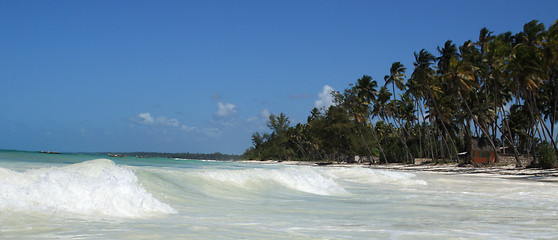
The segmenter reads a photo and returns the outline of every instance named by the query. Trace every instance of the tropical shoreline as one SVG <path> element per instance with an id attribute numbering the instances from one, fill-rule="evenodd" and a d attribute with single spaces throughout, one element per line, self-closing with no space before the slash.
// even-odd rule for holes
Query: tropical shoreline
<path id="1" fill-rule="evenodd" d="M 359 167 L 376 169 L 381 170 L 387 170 L 413 172 L 428 172 L 449 175 L 456 175 L 501 178 L 506 179 L 524 180 L 546 182 L 554 182 L 558 183 L 558 169 L 524 168 L 517 168 L 513 165 L 501 166 L 476 167 L 472 165 L 464 166 L 458 166 L 458 164 L 437 164 L 433 163 L 415 164 L 403 164 L 395 163 L 374 165 L 359 163 L 333 163 L 325 165 L 317 165 L 322 162 L 310 161 L 288 161 L 266 160 L 261 161 L 253 160 L 241 160 L 240 162 L 247 163 L 270 164 L 295 165 L 302 166 L 342 167 Z"/>
<path id="2" fill-rule="evenodd" d="M 424 49 L 414 52 L 415 60 L 411 74 L 401 62 L 393 62 L 383 82 L 374 80 L 372 76 L 365 74 L 343 90 L 332 91 L 332 104 L 311 110 L 306 122 L 300 122 L 293 126 L 285 113 L 270 114 L 267 124 L 270 132 L 254 132 L 251 137 L 252 145 L 242 156 L 247 159 L 263 160 L 268 159 L 290 160 L 345 161 L 352 162 L 361 157 L 374 156 L 382 163 L 415 163 L 416 158 L 439 159 L 448 162 L 470 162 L 476 164 L 490 164 L 509 165 L 499 158 L 506 154 L 516 167 L 535 166 L 543 168 L 558 168 L 558 139 L 555 131 L 558 117 L 558 73 L 556 53 L 558 46 L 558 20 L 547 29 L 540 21 L 534 20 L 525 24 L 522 31 L 517 33 L 507 32 L 496 35 L 487 28 L 480 29 L 478 41 L 469 40 L 460 45 L 448 40 L 437 48 L 437 56 Z M 525 162 L 524 157 L 537 155 L 533 162 Z"/>

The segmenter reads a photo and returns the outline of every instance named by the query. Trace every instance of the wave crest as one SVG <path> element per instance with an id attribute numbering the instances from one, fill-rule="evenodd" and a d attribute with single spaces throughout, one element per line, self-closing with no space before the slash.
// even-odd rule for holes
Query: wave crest
<path id="1" fill-rule="evenodd" d="M 355 167 L 351 168 L 332 168 L 328 170 L 329 173 L 345 180 L 351 182 L 366 184 L 389 184 L 405 186 L 414 185 L 427 185 L 427 182 L 421 179 L 415 179 L 416 175 L 412 173 L 383 170 L 374 169 L 366 168 L 360 168 Z"/>
<path id="2" fill-rule="evenodd" d="M 336 195 L 346 193 L 346 190 L 341 186 L 330 176 L 318 171 L 314 168 L 310 167 L 286 167 L 277 169 L 269 169 L 259 168 L 240 170 L 215 170 L 202 172 L 196 174 L 202 177 L 211 179 L 216 181 L 225 182 L 239 187 L 246 188 L 251 185 L 263 182 L 271 182 L 285 187 L 291 189 L 303 192 L 320 195 Z"/>
<path id="3" fill-rule="evenodd" d="M 109 159 L 98 159 L 61 167 L 44 168 L 18 172 L 0 167 L 0 211 L 41 212 L 48 214 L 64 213 L 113 217 L 145 217 L 160 214 L 176 213 L 177 212 L 168 205 L 157 200 L 140 185 L 136 176 L 131 170 L 118 166 Z"/>

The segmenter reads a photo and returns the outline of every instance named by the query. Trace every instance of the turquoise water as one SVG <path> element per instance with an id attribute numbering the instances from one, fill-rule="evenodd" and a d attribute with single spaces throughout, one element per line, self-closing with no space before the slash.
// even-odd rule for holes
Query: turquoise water
<path id="1" fill-rule="evenodd" d="M 0 239 L 446 239 L 451 238 L 474 239 L 520 239 L 553 238 L 558 235 L 558 184 L 551 183 L 468 176 L 388 171 L 363 168 L 345 168 L 271 165 L 228 162 L 163 159 L 114 158 L 83 154 L 47 154 L 13 151 L 0 151 Z"/>

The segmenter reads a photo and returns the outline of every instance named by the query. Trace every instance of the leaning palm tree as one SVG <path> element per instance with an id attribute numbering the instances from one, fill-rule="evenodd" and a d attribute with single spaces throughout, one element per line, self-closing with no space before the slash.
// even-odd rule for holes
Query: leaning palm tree
<path id="1" fill-rule="evenodd" d="M 435 57 L 423 48 L 419 53 L 416 52 L 414 53 L 415 61 L 413 64 L 415 68 L 408 82 L 408 90 L 415 99 L 417 108 L 420 110 L 416 112 L 422 116 L 423 121 L 425 120 L 422 106 L 425 106 L 424 102 L 429 100 L 433 94 L 431 94 L 432 90 L 432 82 L 435 76 L 435 72 L 432 67 Z M 429 142 L 431 155 L 434 160 L 436 160 L 437 156 L 434 152 L 434 146 L 432 130 L 431 128 L 427 128 L 431 132 L 426 136 Z M 440 91 L 440 89 L 438 88 L 433 91 Z"/>
<path id="2" fill-rule="evenodd" d="M 396 132 L 400 134 L 400 139 L 405 148 L 407 159 L 409 162 L 414 163 L 414 158 L 407 143 L 409 138 L 412 136 L 409 130 L 409 123 L 414 121 L 414 106 L 412 98 L 409 93 L 405 93 L 401 95 L 401 100 L 393 100 L 387 105 L 392 108 L 391 112 L 391 116 L 393 120 L 399 127 L 400 131 Z"/>
<path id="3" fill-rule="evenodd" d="M 390 70 L 390 75 L 386 75 L 384 78 L 385 82 L 385 85 L 392 84 L 393 96 L 394 101 L 395 99 L 395 87 L 396 85 L 399 90 L 403 90 L 405 87 L 404 78 L 408 77 L 405 74 L 406 68 L 399 62 L 394 62 L 391 67 Z"/>
<path id="4" fill-rule="evenodd" d="M 438 73 L 442 74 L 442 75 L 449 71 L 450 65 L 453 58 L 455 58 L 459 57 L 459 54 L 457 48 L 455 44 L 453 44 L 451 40 L 447 40 L 449 41 L 446 41 L 443 48 L 437 47 L 439 54 L 440 52 L 440 57 L 436 58 L 437 61 L 438 59 Z"/>
<path id="5" fill-rule="evenodd" d="M 492 122 L 492 126 L 493 130 L 492 137 L 495 138 L 497 129 L 501 132 L 502 140 L 503 145 L 507 142 L 513 151 L 517 167 L 523 167 L 523 163 L 519 160 L 519 153 L 513 141 L 511 132 L 509 131 L 509 127 L 502 128 L 497 124 L 499 115 L 501 120 L 502 126 L 508 126 L 508 122 L 506 106 L 513 100 L 513 94 L 510 87 L 513 85 L 513 80 L 506 69 L 512 54 L 512 49 L 514 40 L 511 31 L 498 35 L 483 43 L 485 51 L 481 52 L 482 60 L 476 63 L 476 66 L 480 66 L 483 86 L 479 91 L 485 93 L 486 104 L 485 108 L 494 111 L 495 118 Z M 482 45 L 479 41 L 478 45 Z"/>
<path id="6" fill-rule="evenodd" d="M 357 97 L 366 105 L 370 105 L 375 99 L 377 93 L 376 86 L 377 88 L 377 83 L 376 81 L 372 79 L 372 77 L 367 75 L 363 75 L 363 77 L 357 80 L 357 83 L 355 87 L 357 91 Z"/>
<path id="7" fill-rule="evenodd" d="M 549 132 L 545 124 L 537 107 L 536 96 L 538 90 L 542 85 L 545 73 L 542 66 L 541 53 L 540 46 L 543 40 L 544 24 L 533 21 L 524 25 L 524 31 L 517 34 L 516 37 L 517 44 L 513 47 L 512 56 L 507 66 L 507 69 L 513 79 L 514 84 L 512 88 L 518 98 L 523 99 L 531 115 L 531 121 L 534 123 L 531 137 L 533 143 L 537 131 L 540 136 L 548 137 L 544 129 L 541 134 L 540 125 Z M 531 147 L 534 149 L 534 143 Z"/>
<path id="8" fill-rule="evenodd" d="M 370 107 L 372 103 L 376 101 L 377 92 L 376 88 L 377 86 L 377 82 L 367 75 L 364 75 L 363 77 L 357 80 L 357 85 L 353 87 L 356 92 L 356 100 L 354 104 L 352 104 L 354 108 L 353 112 L 358 123 L 362 123 L 366 126 L 369 122 L 370 114 Z M 378 145 L 378 148 L 383 157 L 386 162 L 387 160 L 383 148 L 376 134 L 374 129 L 371 129 L 372 134 Z M 364 141 L 362 133 L 360 134 Z M 365 146 L 368 148 L 368 145 Z"/>
<path id="9" fill-rule="evenodd" d="M 550 122 L 551 137 L 556 136 L 554 131 L 555 129 L 555 124 L 558 123 L 558 19 L 553 25 L 549 27 L 546 36 L 546 41 L 543 41 L 542 45 L 543 55 L 543 60 L 542 65 L 548 79 L 544 81 L 543 88 L 542 96 L 547 96 L 548 98 L 547 104 L 544 104 L 544 110 L 545 120 Z M 558 154 L 557 138 L 554 143 L 555 152 Z"/>
<path id="10" fill-rule="evenodd" d="M 494 78 L 497 74 L 496 67 L 491 67 L 493 71 L 491 81 L 485 81 L 484 85 L 485 89 L 479 89 L 480 85 L 477 79 L 479 67 L 475 66 L 476 62 L 472 62 L 476 53 L 481 53 L 471 49 L 471 43 L 467 42 L 459 48 L 461 53 L 460 55 L 455 55 L 449 60 L 446 71 L 441 77 L 444 79 L 456 104 L 468 114 L 462 118 L 468 121 L 472 119 L 476 127 L 478 127 L 487 138 L 491 146 L 496 153 L 498 152 L 494 139 L 495 133 L 491 137 L 488 127 L 495 117 L 495 112 L 496 108 L 491 108 L 488 102 L 488 98 L 483 98 L 485 104 L 480 104 L 478 92 L 484 92 L 491 91 L 492 88 L 486 88 L 487 83 L 494 84 Z M 469 99 L 476 100 L 475 106 L 471 106 Z M 502 96 L 506 96 L 499 92 L 491 95 Z M 495 161 L 498 161 L 498 155 L 496 154 Z M 465 129 L 466 133 L 471 129 Z M 480 94 L 486 96 L 489 94 Z M 471 137 L 471 134 L 466 135 Z"/>
<path id="11" fill-rule="evenodd" d="M 377 116 L 381 118 L 382 121 L 386 122 L 386 118 L 390 116 L 393 108 L 389 108 L 389 101 L 392 94 L 387 89 L 384 85 L 383 87 L 381 87 L 377 94 L 377 98 L 375 99 L 373 108 L 372 109 L 372 115 L 373 117 Z"/>
<path id="12" fill-rule="evenodd" d="M 456 97 L 455 93 L 457 89 L 452 86 L 452 82 L 448 77 L 452 71 L 460 61 L 460 57 L 456 45 L 451 40 L 447 40 L 442 48 L 438 47 L 438 51 L 441 56 L 435 59 L 438 61 L 437 67 L 438 67 L 437 71 L 441 86 L 445 89 L 442 98 L 446 101 L 444 105 L 440 106 L 440 108 L 451 109 L 457 109 L 460 105 Z M 448 130 L 448 126 L 456 125 L 452 121 L 456 118 L 454 114 L 451 114 L 447 111 L 438 111 L 438 117 L 443 120 L 442 125 L 446 132 L 447 136 L 450 140 L 455 153 L 456 158 L 458 159 L 458 151 L 453 137 Z"/>

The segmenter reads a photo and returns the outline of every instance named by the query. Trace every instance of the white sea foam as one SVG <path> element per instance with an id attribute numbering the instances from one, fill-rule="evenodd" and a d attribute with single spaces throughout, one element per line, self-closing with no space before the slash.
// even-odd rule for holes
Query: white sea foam
<path id="1" fill-rule="evenodd" d="M 176 212 L 170 206 L 157 200 L 140 185 L 136 176 L 131 170 L 118 166 L 110 160 L 104 159 L 99 159 L 60 167 L 44 168 L 18 172 L 0 167 L 0 211 L 39 212 L 47 214 L 75 214 L 87 216 L 128 217 L 145 217 Z"/>
<path id="2" fill-rule="evenodd" d="M 367 184 L 382 184 L 405 185 L 427 185 L 426 181 L 419 179 L 415 179 L 416 175 L 411 173 L 391 171 L 371 169 L 369 168 L 328 168 L 323 170 L 324 171 L 336 177 L 347 181 L 352 182 Z"/>
<path id="3" fill-rule="evenodd" d="M 170 163 L 165 160 L 141 160 L 136 167 L 134 159 L 118 159 L 132 166 L 115 166 L 112 162 L 96 161 L 64 167 L 59 163 L 45 163 L 44 157 L 73 161 L 79 156 L 61 154 L 57 156 L 32 153 L 19 153 L 9 157 L 11 162 L 0 161 L 0 200 L 0 239 L 120 239 L 124 238 L 153 239 L 362 239 L 378 238 L 385 239 L 403 238 L 448 239 L 457 236 L 468 239 L 529 239 L 538 238 L 551 239 L 558 235 L 558 184 L 554 183 L 456 174 L 437 174 L 426 172 L 403 172 L 365 168 L 307 167 L 264 164 L 245 164 L 234 162 L 207 162 L 189 161 Z M 145 198 L 144 205 L 157 210 L 144 210 L 139 206 L 115 207 L 101 199 L 109 195 L 129 201 Z M 139 188 L 143 188 L 178 210 L 178 214 L 159 214 L 170 211 L 167 205 L 148 203 L 153 198 Z M 106 216 L 105 210 L 117 216 L 157 216 L 152 219 L 132 220 Z M 65 189 L 79 184 L 84 194 L 73 193 Z M 79 204 L 89 204 L 90 210 L 78 209 Z M 119 189 L 119 185 L 127 186 L 132 193 Z M 87 201 L 98 201 L 96 207 Z M 98 193 L 90 193 L 96 188 Z M 27 196 L 35 194 L 40 197 Z"/>
<path id="4" fill-rule="evenodd" d="M 282 168 L 276 169 L 257 168 L 237 170 L 212 170 L 196 173 L 197 175 L 214 180 L 228 183 L 239 187 L 246 188 L 255 184 L 262 183 L 273 183 L 278 184 L 287 188 L 303 192 L 321 195 L 336 195 L 346 193 L 345 189 L 337 183 L 333 177 L 318 171 L 314 168 L 308 167 L 286 167 Z"/>
<path id="5" fill-rule="evenodd" d="M 415 185 L 427 185 L 426 181 L 420 179 L 416 179 L 414 174 L 410 173 L 379 170 L 363 168 L 322 168 L 302 166 L 286 166 L 278 168 L 256 168 L 236 170 L 206 170 L 202 172 L 198 172 L 193 174 L 215 181 L 224 182 L 238 187 L 245 188 L 253 187 L 257 184 L 269 184 L 274 183 L 298 191 L 320 195 L 336 195 L 348 193 L 344 187 L 343 181 L 365 184 L 386 184 L 406 186 Z"/>

